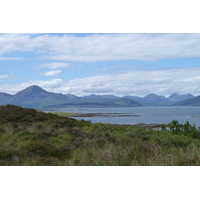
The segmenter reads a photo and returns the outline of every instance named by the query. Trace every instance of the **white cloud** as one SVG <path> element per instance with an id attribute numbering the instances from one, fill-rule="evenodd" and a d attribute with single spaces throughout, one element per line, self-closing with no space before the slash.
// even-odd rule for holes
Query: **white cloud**
<path id="1" fill-rule="evenodd" d="M 59 75 L 62 71 L 63 70 L 53 70 L 55 71 L 50 71 L 42 73 L 40 74 L 42 75 L 50 77 L 51 76 L 55 76 Z"/>
<path id="2" fill-rule="evenodd" d="M 1 88 L 1 92 L 5 92 L 11 94 L 15 94 L 20 91 L 28 87 L 33 85 L 37 85 L 48 91 L 53 92 L 55 91 L 56 93 L 58 90 L 58 88 L 62 88 L 64 81 L 61 79 L 54 79 L 52 80 L 47 81 L 39 80 L 32 81 L 34 80 L 32 80 L 24 83 L 12 85 L 2 85 Z"/>
<path id="3" fill-rule="evenodd" d="M 18 57 L 0 57 L 0 60 L 22 60 L 24 58 Z"/>
<path id="4" fill-rule="evenodd" d="M 36 81 L 30 81 L 22 84 L 16 85 L 2 85 L 0 90 L 9 93 L 15 93 L 31 85 L 37 85 L 47 90 L 48 91 L 65 94 L 70 93 L 80 96 L 88 95 L 93 93 L 98 94 L 110 94 L 118 96 L 131 95 L 135 95 L 143 97 L 150 93 L 154 93 L 160 95 L 168 96 L 176 92 L 180 94 L 185 94 L 190 93 L 194 95 L 200 95 L 200 68 L 181 68 L 179 69 L 169 69 L 153 71 L 134 71 L 122 72 L 117 74 L 79 78 L 73 79 L 69 81 L 65 81 L 61 79 L 55 79 L 48 81 L 44 81 L 40 80 Z"/>
<path id="5" fill-rule="evenodd" d="M 0 80 L 1 82 L 3 78 L 4 79 L 11 77 L 7 74 L 5 75 L 0 75 Z"/>
<path id="6" fill-rule="evenodd" d="M 0 55 L 4 55 L 11 52 L 21 51 L 22 52 L 31 51 L 38 54 L 41 58 L 56 59 L 62 61 L 76 61 L 91 62 L 117 60 L 154 60 L 172 58 L 181 58 L 200 57 L 200 34 L 94 34 L 83 37 L 79 37 L 72 35 L 65 35 L 61 36 L 57 35 L 50 35 L 46 34 L 42 35 L 30 35 L 8 34 L 2 34 L 0 37 Z"/>
<path id="7" fill-rule="evenodd" d="M 51 69 L 65 68 L 69 68 L 70 66 L 70 64 L 68 63 L 52 62 L 54 63 L 48 63 L 40 65 L 39 68 L 41 68 L 45 67 Z"/>
<path id="8" fill-rule="evenodd" d="M 0 79 L 7 78 L 10 76 L 6 74 L 7 75 L 0 75 Z"/>
<path id="9" fill-rule="evenodd" d="M 173 93 L 177 92 L 181 94 L 185 94 L 190 93 L 196 95 L 200 95 L 200 87 L 199 89 L 200 81 L 200 68 L 187 68 L 185 69 L 174 69 L 151 71 L 132 71 L 109 75 L 88 77 L 86 78 L 78 78 L 71 80 L 67 82 L 63 82 L 62 86 L 59 89 L 60 92 L 70 93 L 78 95 L 88 95 L 92 93 L 99 94 L 111 94 L 119 96 L 129 95 L 133 95 L 144 96 L 150 93 L 167 96 Z"/>

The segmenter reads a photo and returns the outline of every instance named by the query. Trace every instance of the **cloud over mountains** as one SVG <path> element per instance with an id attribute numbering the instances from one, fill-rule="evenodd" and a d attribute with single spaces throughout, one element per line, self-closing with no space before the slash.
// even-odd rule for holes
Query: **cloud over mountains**
<path id="1" fill-rule="evenodd" d="M 88 95 L 93 93 L 98 94 L 109 94 L 121 96 L 128 95 L 133 95 L 144 96 L 149 93 L 153 93 L 165 95 L 169 95 L 173 93 L 179 92 L 181 94 L 190 93 L 194 90 L 193 94 L 196 95 L 200 94 L 200 90 L 199 86 L 200 82 L 200 68 L 182 68 L 180 69 L 170 69 L 150 71 L 127 71 L 115 74 L 109 75 L 94 76 L 83 78 L 78 78 L 67 81 L 62 79 L 42 80 L 29 81 L 25 83 L 21 84 L 17 84 L 11 87 L 6 85 L 1 87 L 1 91 L 6 91 L 13 94 L 17 92 L 22 89 L 31 85 L 37 85 L 53 92 L 64 93 L 64 94 L 71 93 L 82 96 L 83 95 Z M 61 71 L 59 70 L 57 71 L 51 71 L 48 75 L 55 75 Z"/>
<path id="2" fill-rule="evenodd" d="M 50 71 L 42 73 L 41 74 L 41 75 L 48 76 L 48 77 L 51 76 L 55 76 L 59 75 L 62 71 L 63 70 L 53 70 L 55 71 Z"/>
<path id="3" fill-rule="evenodd" d="M 133 95 L 144 96 L 150 93 L 156 93 L 162 95 L 169 95 L 177 92 L 181 94 L 190 93 L 196 95 L 200 95 L 200 67 L 199 63 L 200 53 L 200 34 L 185 34 L 179 33 L 177 34 L 88 34 L 83 35 L 71 34 L 0 34 L 0 58 L 1 72 L 0 77 L 1 85 L 0 90 L 13 94 L 30 85 L 38 85 L 43 88 L 53 92 L 70 93 L 77 95 L 88 95 L 92 93 L 99 94 L 108 94 L 120 96 L 127 95 Z"/>

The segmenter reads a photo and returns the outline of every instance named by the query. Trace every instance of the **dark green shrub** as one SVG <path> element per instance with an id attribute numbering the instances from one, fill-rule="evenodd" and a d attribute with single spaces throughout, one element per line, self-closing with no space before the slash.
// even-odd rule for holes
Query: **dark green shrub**
<path id="1" fill-rule="evenodd" d="M 44 125 L 38 124 L 37 127 L 38 130 L 40 130 L 44 129 Z"/>
<path id="2" fill-rule="evenodd" d="M 4 134 L 5 132 L 5 131 L 1 126 L 0 128 L 0 136 Z"/>
<path id="3" fill-rule="evenodd" d="M 102 138 L 101 138 L 97 140 L 96 141 L 97 146 L 99 146 L 101 148 L 105 146 L 106 142 L 106 140 Z"/>
<path id="4" fill-rule="evenodd" d="M 182 129 L 182 125 L 177 122 L 179 121 L 175 120 L 172 120 L 172 122 L 168 124 L 170 131 L 174 134 L 179 134 L 180 133 Z"/>
<path id="5" fill-rule="evenodd" d="M 200 138 L 200 132 L 196 127 L 195 125 L 190 125 L 190 124 L 187 120 L 186 123 L 183 125 L 179 124 L 178 121 L 174 120 L 172 122 L 168 124 L 171 132 L 174 134 L 184 135 L 198 139 Z"/>
<path id="6" fill-rule="evenodd" d="M 0 160 L 9 159 L 10 159 L 14 152 L 12 150 L 4 149 L 0 149 Z"/>
<path id="7" fill-rule="evenodd" d="M 53 136 L 53 132 L 49 131 L 45 131 L 37 133 L 36 137 L 35 135 L 33 139 L 42 140 L 48 139 L 49 137 Z"/>
<path id="8" fill-rule="evenodd" d="M 161 130 L 164 131 L 166 131 L 167 130 L 166 125 L 162 124 L 161 126 Z"/>
<path id="9" fill-rule="evenodd" d="M 26 130 L 24 131 L 22 131 L 16 134 L 20 137 L 23 136 L 28 136 L 32 133 L 30 131 Z"/>
<path id="10" fill-rule="evenodd" d="M 192 143 L 192 139 L 187 137 L 183 135 L 173 135 L 169 133 L 167 134 L 165 134 L 155 137 L 154 141 L 158 142 L 161 146 L 162 145 L 170 147 L 187 147 Z"/>
<path id="11" fill-rule="evenodd" d="M 36 157 L 32 162 L 28 163 L 28 165 L 35 166 L 60 166 L 61 164 L 60 160 L 54 157 L 48 157 L 50 158 L 44 157 Z"/>
<path id="12" fill-rule="evenodd" d="M 199 139 L 200 137 L 200 132 L 196 127 L 195 125 L 190 125 L 190 124 L 187 120 L 186 123 L 185 123 L 183 128 L 185 136 L 186 135 L 188 135 L 197 139 Z"/>
<path id="13" fill-rule="evenodd" d="M 28 144 L 24 145 L 20 150 L 22 150 L 27 153 L 26 154 L 30 156 L 34 156 L 38 155 L 42 157 L 53 157 L 60 158 L 67 157 L 69 156 L 71 152 L 67 151 L 65 151 L 62 149 L 56 147 L 44 141 L 38 140 L 37 141 L 33 141 Z"/>

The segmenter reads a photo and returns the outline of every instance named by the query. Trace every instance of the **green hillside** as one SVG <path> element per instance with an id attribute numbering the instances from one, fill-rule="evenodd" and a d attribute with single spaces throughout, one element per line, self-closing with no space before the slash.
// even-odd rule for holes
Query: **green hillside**
<path id="1" fill-rule="evenodd" d="M 149 166 L 156 166 L 195 165 L 200 165 L 200 148 L 200 131 L 195 126 L 191 126 L 188 122 L 184 125 L 180 125 L 177 121 L 172 121 L 169 125 L 168 131 L 163 124 L 162 130 L 155 130 L 143 127 L 128 125 L 117 125 L 97 123 L 93 124 L 82 120 L 80 121 L 66 117 L 62 117 L 54 114 L 39 112 L 33 109 L 28 109 L 10 105 L 5 106 L 0 106 L 0 165 L 5 166 L 96 166 Z"/>

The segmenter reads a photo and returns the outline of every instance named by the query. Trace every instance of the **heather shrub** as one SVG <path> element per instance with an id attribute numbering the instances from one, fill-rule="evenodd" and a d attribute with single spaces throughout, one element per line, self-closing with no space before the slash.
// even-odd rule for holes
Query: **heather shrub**
<path id="1" fill-rule="evenodd" d="M 180 165 L 200 165 L 200 130 L 187 122 L 183 125 L 174 120 L 168 124 L 169 128 L 163 127 L 159 130 L 129 125 L 118 125 L 98 123 L 92 123 L 81 120 L 81 121 L 48 113 L 39 112 L 33 109 L 27 109 L 10 105 L 5 106 L 0 106 L 0 164 L 5 166 L 14 165 L 52 166 L 65 165 L 110 166 L 147 166 L 151 165 L 158 166 L 163 165 L 167 166 Z"/>

